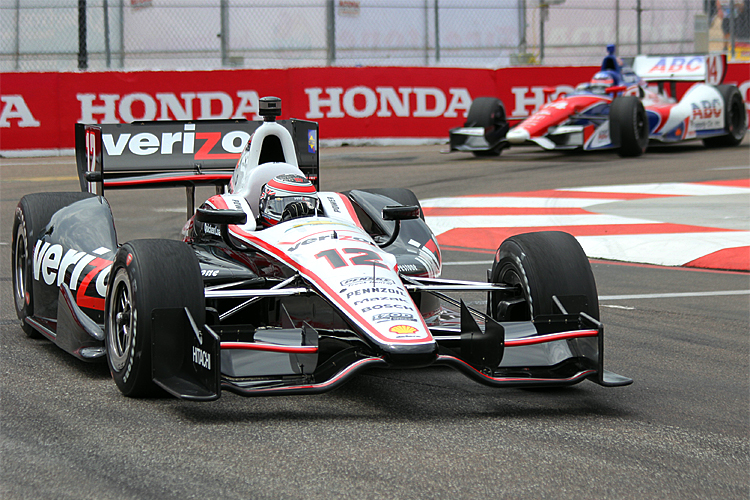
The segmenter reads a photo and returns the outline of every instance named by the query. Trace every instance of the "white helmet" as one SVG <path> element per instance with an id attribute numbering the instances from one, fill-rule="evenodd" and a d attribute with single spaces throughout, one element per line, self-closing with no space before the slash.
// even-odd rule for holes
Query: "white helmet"
<path id="1" fill-rule="evenodd" d="M 318 200 L 315 188 L 307 178 L 301 175 L 291 173 L 278 175 L 263 186 L 260 197 L 259 206 L 260 221 L 263 226 L 267 227 L 275 225 L 285 220 L 303 216 L 316 215 Z"/>

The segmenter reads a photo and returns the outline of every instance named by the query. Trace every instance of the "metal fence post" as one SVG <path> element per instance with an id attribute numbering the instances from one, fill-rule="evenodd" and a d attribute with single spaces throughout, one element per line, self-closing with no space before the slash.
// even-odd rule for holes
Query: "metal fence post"
<path id="1" fill-rule="evenodd" d="M 124 31 L 125 27 L 124 18 L 124 0 L 119 0 L 119 68 L 124 68 L 125 55 L 124 38 Z"/>
<path id="2" fill-rule="evenodd" d="M 228 0 L 221 0 L 220 5 L 220 47 L 222 66 L 225 67 L 229 66 L 228 52 L 229 44 L 229 33 L 228 10 Z"/>
<path id="3" fill-rule="evenodd" d="M 615 13 L 615 46 L 619 49 L 619 29 L 620 7 L 620 1 L 616 0 L 615 5 L 616 12 Z"/>
<path id="4" fill-rule="evenodd" d="M 540 58 L 539 63 L 543 64 L 544 60 L 545 38 L 545 22 L 549 7 L 549 5 L 542 0 L 540 3 Z"/>
<path id="5" fill-rule="evenodd" d="M 327 66 L 331 66 L 335 63 L 336 57 L 335 34 L 335 9 L 334 0 L 327 0 L 326 5 L 326 31 L 327 49 L 326 62 Z"/>
<path id="6" fill-rule="evenodd" d="M 731 53 L 731 59 L 735 59 L 735 32 L 737 25 L 735 21 L 735 17 L 736 13 L 735 8 L 735 2 L 732 0 L 730 3 L 730 31 Z"/>
<path id="7" fill-rule="evenodd" d="M 87 39 L 86 10 L 86 0 L 78 0 L 78 16 L 79 38 L 78 65 L 78 69 L 85 70 L 88 66 Z"/>
<path id="8" fill-rule="evenodd" d="M 519 34 L 519 42 L 518 51 L 519 57 L 527 52 L 527 35 L 526 30 L 527 26 L 526 15 L 526 0 L 518 0 L 518 16 L 519 24 L 518 22 Z"/>
<path id="9" fill-rule="evenodd" d="M 424 65 L 427 66 L 429 65 L 429 7 L 428 0 L 424 0 L 424 5 L 423 9 L 424 13 Z"/>
<path id="10" fill-rule="evenodd" d="M 103 8 L 104 36 L 106 67 L 108 70 L 111 66 L 110 37 L 109 22 L 109 11 L 108 0 L 103 0 Z"/>
<path id="11" fill-rule="evenodd" d="M 439 0 L 434 0 L 434 13 L 435 35 L 435 53 L 436 63 L 440 63 L 440 48 L 439 25 Z"/>
<path id="12" fill-rule="evenodd" d="M 642 54 L 641 45 L 642 36 L 641 25 L 641 14 L 642 16 L 641 0 L 637 0 L 636 10 L 637 12 L 637 54 Z"/>
<path id="13" fill-rule="evenodd" d="M 20 14 L 20 0 L 16 0 L 15 7 L 15 17 L 14 21 L 15 25 L 15 35 L 14 58 L 14 66 L 15 70 L 20 70 L 20 37 L 19 28 L 20 20 L 19 22 Z"/>

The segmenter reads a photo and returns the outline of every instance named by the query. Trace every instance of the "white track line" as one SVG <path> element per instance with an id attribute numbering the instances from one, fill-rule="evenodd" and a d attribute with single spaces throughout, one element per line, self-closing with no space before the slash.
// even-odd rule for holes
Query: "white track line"
<path id="1" fill-rule="evenodd" d="M 725 291 L 690 292 L 669 293 L 649 294 L 618 295 L 604 296 L 599 296 L 599 300 L 624 300 L 647 299 L 680 298 L 702 297 L 715 296 L 729 296 L 750 295 L 750 290 L 729 290 Z"/>

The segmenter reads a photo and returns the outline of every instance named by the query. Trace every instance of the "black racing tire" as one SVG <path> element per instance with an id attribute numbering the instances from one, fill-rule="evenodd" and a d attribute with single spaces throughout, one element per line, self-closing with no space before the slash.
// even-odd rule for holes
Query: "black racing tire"
<path id="1" fill-rule="evenodd" d="M 23 330 L 30 338 L 40 338 L 41 334 L 25 322 L 26 318 L 33 316 L 34 307 L 33 284 L 33 253 L 36 242 L 41 236 L 55 212 L 75 202 L 95 196 L 85 192 L 54 192 L 50 193 L 36 193 L 23 196 L 16 208 L 13 226 L 11 255 L 12 263 L 12 281 L 16 311 Z"/>
<path id="2" fill-rule="evenodd" d="M 497 124 L 505 121 L 505 109 L 501 100 L 493 97 L 480 97 L 473 100 L 470 106 L 464 126 L 467 127 L 491 127 Z"/>
<path id="3" fill-rule="evenodd" d="M 618 154 L 623 157 L 636 157 L 645 153 L 648 145 L 650 132 L 649 123 L 644 106 L 636 96 L 621 96 L 615 98 L 610 107 L 610 132 L 613 142 L 619 146 Z"/>
<path id="4" fill-rule="evenodd" d="M 490 145 L 505 137 L 509 128 L 504 105 L 500 99 L 489 97 L 480 97 L 473 100 L 470 106 L 466 121 L 464 127 L 481 127 L 485 128 L 485 138 Z M 504 148 L 494 148 L 494 149 L 479 151 L 472 151 L 472 154 L 477 157 L 499 156 Z"/>
<path id="5" fill-rule="evenodd" d="M 190 246 L 180 241 L 154 239 L 129 241 L 118 249 L 112 266 L 105 304 L 105 340 L 108 366 L 118 388 L 127 397 L 146 397 L 161 394 L 161 390 L 153 383 L 152 376 L 152 311 L 157 308 L 187 307 L 199 329 L 204 325 L 206 312 L 203 286 L 198 259 Z"/>
<path id="6" fill-rule="evenodd" d="M 490 282 L 511 285 L 519 285 L 520 291 L 514 298 L 497 292 L 491 292 L 488 313 L 497 321 L 529 321 L 541 315 L 559 314 L 560 310 L 553 301 L 553 296 L 585 296 L 585 303 L 580 305 L 579 310 L 569 310 L 568 313 L 575 314 L 583 311 L 598 320 L 599 315 L 598 297 L 594 278 L 589 261 L 577 240 L 570 234 L 558 230 L 515 235 L 505 240 L 497 250 L 490 275 Z"/>
<path id="7" fill-rule="evenodd" d="M 737 87 L 733 85 L 720 85 L 716 87 L 722 97 L 724 104 L 725 135 L 703 139 L 703 142 L 706 147 L 729 147 L 738 146 L 743 140 L 748 128 L 747 115 L 746 108 L 741 93 Z"/>
<path id="8" fill-rule="evenodd" d="M 404 206 L 418 206 L 420 211 L 420 218 L 424 221 L 424 216 L 421 205 L 416 195 L 411 190 L 404 188 L 371 188 L 367 189 L 363 189 L 363 191 L 388 197 Z"/>

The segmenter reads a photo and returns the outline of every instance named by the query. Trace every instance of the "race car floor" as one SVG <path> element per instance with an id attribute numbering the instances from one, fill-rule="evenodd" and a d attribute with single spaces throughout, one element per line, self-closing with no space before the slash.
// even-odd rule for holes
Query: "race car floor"
<path id="1" fill-rule="evenodd" d="M 442 249 L 494 254 L 497 242 L 515 234 L 545 230 L 559 230 L 569 232 L 577 238 L 589 258 L 669 266 L 680 266 L 750 272 L 750 179 L 691 183 L 657 183 L 587 187 L 426 199 L 421 202 L 426 221 L 436 235 Z"/>

